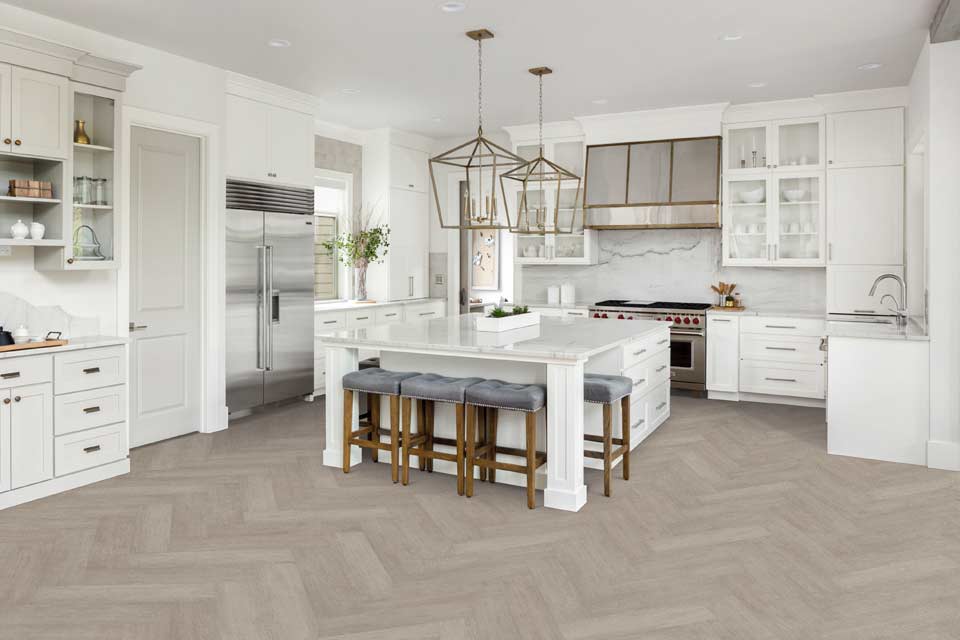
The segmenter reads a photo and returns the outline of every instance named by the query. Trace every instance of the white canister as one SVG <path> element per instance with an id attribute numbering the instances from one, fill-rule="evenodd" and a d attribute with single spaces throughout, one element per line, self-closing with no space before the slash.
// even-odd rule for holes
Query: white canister
<path id="1" fill-rule="evenodd" d="M 39 240 L 43 238 L 45 233 L 45 226 L 41 223 L 37 222 L 33 222 L 30 226 L 30 236 L 32 239 Z"/>
<path id="2" fill-rule="evenodd" d="M 29 232 L 28 226 L 21 221 L 23 220 L 19 220 L 11 226 L 11 234 L 13 239 L 25 239 Z"/>
<path id="3" fill-rule="evenodd" d="M 12 336 L 14 340 L 15 344 L 19 344 L 26 343 L 30 341 L 30 333 L 27 327 L 21 324 L 17 329 L 12 332 Z"/>
<path id="4" fill-rule="evenodd" d="M 547 298 L 548 304 L 554 306 L 559 305 L 561 300 L 560 286 L 553 285 L 548 287 L 547 292 Z"/>
<path id="5" fill-rule="evenodd" d="M 562 306 L 574 306 L 576 302 L 576 296 L 574 284 L 567 282 L 569 283 L 563 283 L 561 287 L 560 298 L 560 302 Z"/>

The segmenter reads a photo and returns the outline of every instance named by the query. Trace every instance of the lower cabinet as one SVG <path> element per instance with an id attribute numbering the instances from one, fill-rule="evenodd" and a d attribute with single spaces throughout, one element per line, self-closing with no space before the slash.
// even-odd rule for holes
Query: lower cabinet
<path id="1" fill-rule="evenodd" d="M 725 316 L 708 315 L 707 321 L 706 358 L 706 387 L 708 391 L 730 392 L 734 393 L 739 390 L 739 318 L 728 312 Z"/>
<path id="2" fill-rule="evenodd" d="M 9 489 L 15 489 L 51 479 L 53 475 L 53 395 L 51 383 L 14 388 L 0 392 L 2 398 L 1 419 L 9 435 L 3 439 L 10 443 L 8 452 Z"/>

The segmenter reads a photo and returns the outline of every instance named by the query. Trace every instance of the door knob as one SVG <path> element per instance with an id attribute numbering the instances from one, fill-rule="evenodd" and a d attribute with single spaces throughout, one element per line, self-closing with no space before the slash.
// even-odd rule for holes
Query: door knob
<path id="1" fill-rule="evenodd" d="M 16 139 L 14 142 L 14 143 L 16 146 L 20 146 L 22 143 L 23 142 L 19 139 Z"/>
<path id="2" fill-rule="evenodd" d="M 3 401 L 4 404 L 10 404 L 11 400 L 9 397 L 8 398 L 4 398 Z"/>
<path id="3" fill-rule="evenodd" d="M 11 144 L 12 142 L 13 141 L 9 138 L 5 138 L 3 142 L 5 143 L 3 144 Z"/>
<path id="4" fill-rule="evenodd" d="M 15 402 L 20 402 L 21 400 L 21 396 L 15 396 L 14 399 Z"/>
<path id="5" fill-rule="evenodd" d="M 134 322 L 130 321 L 128 326 L 130 331 L 134 331 L 141 330 L 148 328 L 148 325 L 138 325 Z"/>

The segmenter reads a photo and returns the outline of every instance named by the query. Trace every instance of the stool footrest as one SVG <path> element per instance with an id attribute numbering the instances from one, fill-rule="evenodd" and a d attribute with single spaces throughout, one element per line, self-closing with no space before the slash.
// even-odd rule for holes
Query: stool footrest
<path id="1" fill-rule="evenodd" d="M 595 459 L 603 459 L 604 455 L 603 451 L 589 450 L 584 450 L 584 457 Z M 616 460 L 625 454 L 625 446 L 621 446 L 611 451 L 611 460 Z"/>
<path id="2" fill-rule="evenodd" d="M 597 443 L 603 443 L 603 436 L 597 435 L 585 435 L 584 438 L 585 441 Z M 616 445 L 623 445 L 623 439 L 614 437 L 615 438 L 611 438 L 612 443 Z"/>
<path id="3" fill-rule="evenodd" d="M 409 449 L 409 455 L 431 459 L 438 459 L 453 462 L 457 462 L 457 457 L 456 453 L 450 453 L 432 450 L 411 446 Z"/>

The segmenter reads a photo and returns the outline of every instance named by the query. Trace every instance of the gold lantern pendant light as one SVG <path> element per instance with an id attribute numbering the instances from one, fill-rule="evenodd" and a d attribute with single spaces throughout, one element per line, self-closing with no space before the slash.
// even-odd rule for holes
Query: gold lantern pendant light
<path id="1" fill-rule="evenodd" d="M 580 197 L 581 178 L 574 173 L 549 160 L 544 157 L 543 130 L 543 77 L 552 73 L 550 67 L 538 67 L 527 70 L 538 78 L 539 88 L 538 115 L 539 137 L 539 152 L 537 158 L 519 167 L 512 169 L 501 176 L 502 186 L 507 179 L 522 183 L 522 190 L 519 194 L 515 223 L 511 228 L 511 232 L 532 235 L 547 235 L 572 234 L 575 226 L 575 219 L 578 209 L 582 219 L 583 211 L 578 205 Z M 572 188 L 576 184 L 574 197 L 569 208 L 571 212 L 569 226 L 565 227 L 561 224 L 560 215 L 561 195 L 564 188 Z M 552 212 L 548 211 L 546 194 L 551 193 L 553 203 Z"/>
<path id="2" fill-rule="evenodd" d="M 430 159 L 428 164 L 433 195 L 442 228 L 449 229 L 475 230 L 510 229 L 512 225 L 506 205 L 501 206 L 497 196 L 497 177 L 502 172 L 525 163 L 524 159 L 484 137 L 482 123 L 483 73 L 482 60 L 482 44 L 484 40 L 493 38 L 494 34 L 485 28 L 465 33 L 469 38 L 476 41 L 478 50 L 478 122 L 477 137 Z M 440 200 L 436 183 L 435 166 L 454 166 L 464 171 L 465 179 L 465 189 L 461 189 L 461 196 L 456 217 L 450 212 L 444 213 L 446 207 Z"/>

